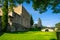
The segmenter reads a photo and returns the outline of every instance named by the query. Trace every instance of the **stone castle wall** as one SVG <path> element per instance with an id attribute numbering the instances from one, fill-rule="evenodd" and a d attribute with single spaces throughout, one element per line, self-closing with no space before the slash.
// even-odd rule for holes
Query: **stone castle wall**
<path id="1" fill-rule="evenodd" d="M 8 13 L 9 17 L 8 20 L 9 26 L 7 28 L 8 31 L 23 31 L 27 29 L 28 28 L 30 28 L 30 16 L 28 12 L 27 12 L 25 8 L 20 5 L 21 6 L 14 7 L 13 10 L 14 8 L 14 12 L 10 12 L 9 10 L 9 15 Z M 0 16 L 2 16 L 2 11 L 0 9 L 1 13 L 0 11 Z M 1 26 L 0 28 L 1 30 Z"/>

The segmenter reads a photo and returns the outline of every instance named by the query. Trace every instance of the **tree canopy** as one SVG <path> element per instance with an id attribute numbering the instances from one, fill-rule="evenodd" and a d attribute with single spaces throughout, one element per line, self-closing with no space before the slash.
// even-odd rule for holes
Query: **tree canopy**
<path id="1" fill-rule="evenodd" d="M 55 24 L 56 28 L 58 28 L 59 31 L 60 29 L 60 23 L 56 23 L 58 24 Z"/>
<path id="2" fill-rule="evenodd" d="M 46 12 L 48 8 L 51 8 L 53 11 L 53 13 L 60 13 L 60 7 L 59 9 L 60 5 L 60 0 L 32 0 L 33 4 L 32 5 L 34 9 L 39 11 L 41 13 L 45 12 L 45 10 Z"/>

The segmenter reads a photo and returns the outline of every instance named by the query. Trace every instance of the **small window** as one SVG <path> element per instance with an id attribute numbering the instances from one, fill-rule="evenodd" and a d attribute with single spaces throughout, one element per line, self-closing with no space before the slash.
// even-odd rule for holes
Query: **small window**
<path id="1" fill-rule="evenodd" d="M 12 21 L 12 18 L 10 18 L 10 21 Z"/>

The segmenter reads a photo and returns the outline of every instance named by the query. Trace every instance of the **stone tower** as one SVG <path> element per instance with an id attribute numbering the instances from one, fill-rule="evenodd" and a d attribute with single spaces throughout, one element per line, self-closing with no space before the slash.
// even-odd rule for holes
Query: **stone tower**
<path id="1" fill-rule="evenodd" d="M 42 26 L 42 23 L 40 18 L 39 17 L 37 26 L 38 28 Z"/>

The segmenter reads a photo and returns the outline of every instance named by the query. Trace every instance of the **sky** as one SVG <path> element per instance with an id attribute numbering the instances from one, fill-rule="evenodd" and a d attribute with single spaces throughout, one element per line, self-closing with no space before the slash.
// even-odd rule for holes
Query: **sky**
<path id="1" fill-rule="evenodd" d="M 41 14 L 39 14 L 39 12 L 34 10 L 32 6 L 32 3 L 28 4 L 27 3 L 23 3 L 24 8 L 30 13 L 28 14 L 31 14 L 33 18 L 35 24 L 36 23 L 38 22 L 38 18 L 40 18 L 42 22 L 42 25 L 45 26 L 50 27 L 54 27 L 56 23 L 60 22 L 60 13 L 56 14 L 52 13 L 52 11 L 53 10 L 49 9 L 45 12 Z"/>

